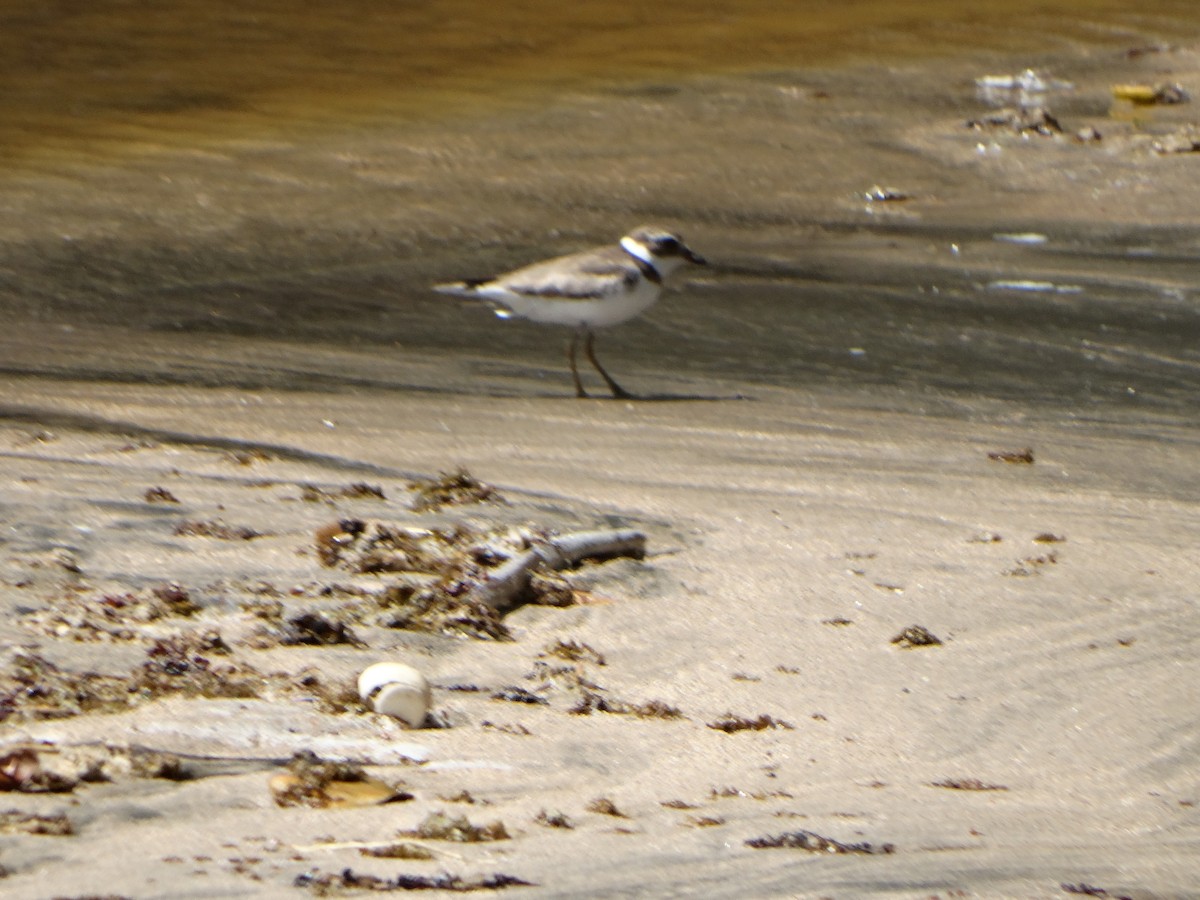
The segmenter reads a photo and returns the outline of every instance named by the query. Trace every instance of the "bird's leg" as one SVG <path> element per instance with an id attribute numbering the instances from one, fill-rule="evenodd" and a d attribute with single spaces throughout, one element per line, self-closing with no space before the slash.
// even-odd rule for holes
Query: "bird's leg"
<path id="1" fill-rule="evenodd" d="M 576 359 L 576 355 L 577 347 L 581 331 L 577 330 L 573 334 L 569 345 L 568 354 L 569 363 L 577 398 L 587 398 L 588 395 L 584 389 L 579 375 L 577 370 Z"/>
<path id="2" fill-rule="evenodd" d="M 635 399 L 634 395 L 628 392 L 619 385 L 615 381 L 600 364 L 594 352 L 594 335 L 589 328 L 586 330 L 585 351 L 589 360 L 606 383 L 615 399 Z"/>

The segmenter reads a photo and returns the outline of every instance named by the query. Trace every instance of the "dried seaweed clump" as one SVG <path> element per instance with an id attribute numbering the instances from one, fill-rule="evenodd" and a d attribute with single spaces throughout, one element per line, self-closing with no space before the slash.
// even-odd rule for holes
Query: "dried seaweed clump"
<path id="1" fill-rule="evenodd" d="M 777 729 L 794 730 L 794 726 L 786 721 L 776 719 L 770 715 L 764 714 L 752 719 L 731 713 L 727 713 L 712 722 L 706 724 L 708 728 L 725 732 L 730 734 L 747 730 L 760 731 L 770 729 Z"/>
<path id="2" fill-rule="evenodd" d="M 546 533 L 527 527 L 511 527 L 482 531 L 461 526 L 439 529 L 412 528 L 345 518 L 320 529 L 316 535 L 317 552 L 323 564 L 356 573 L 398 576 L 377 599 L 382 611 L 379 623 L 388 627 L 466 635 L 500 640 L 509 636 L 500 611 L 485 601 L 480 587 L 488 583 L 492 572 L 546 538 Z M 562 601 L 550 586 L 532 582 L 529 599 L 541 603 L 543 593 L 557 604 Z"/>
<path id="3" fill-rule="evenodd" d="M 1009 787 L 1002 785 L 985 783 L 978 779 L 970 778 L 949 778 L 938 782 L 932 782 L 930 786 L 955 790 L 970 791 L 1007 791 Z"/>
<path id="4" fill-rule="evenodd" d="M 569 662 L 594 664 L 600 666 L 606 665 L 605 657 L 601 653 L 585 643 L 569 640 L 556 639 L 553 643 L 547 646 L 539 656 L 544 657 L 555 657 Z"/>
<path id="5" fill-rule="evenodd" d="M 398 583 L 387 589 L 379 599 L 383 612 L 380 624 L 398 629 L 463 635 L 480 639 L 509 640 L 510 633 L 499 612 L 490 606 L 472 597 L 458 585 L 436 585 L 419 588 L 407 583 Z"/>
<path id="6" fill-rule="evenodd" d="M 0 721 L 12 718 L 31 720 L 63 718 L 94 711 L 109 712 L 126 708 L 130 705 L 127 681 L 119 677 L 94 673 L 76 673 L 64 671 L 53 663 L 33 653 L 18 653 L 12 661 L 9 673 L 0 678 Z"/>
<path id="7" fill-rule="evenodd" d="M 988 459 L 994 461 L 1020 465 L 1032 465 L 1035 460 L 1033 448 L 1023 448 L 1025 449 L 1014 451 L 1005 450 L 991 451 L 987 453 Z"/>
<path id="8" fill-rule="evenodd" d="M 27 834 L 57 836 L 67 836 L 75 834 L 72 824 L 65 815 L 40 815 L 14 810 L 0 811 L 0 834 Z"/>
<path id="9" fill-rule="evenodd" d="M 9 791 L 27 793 L 61 793 L 73 791 L 78 780 L 44 766 L 37 751 L 29 747 L 22 747 L 9 752 L 0 757 L 0 791 Z"/>
<path id="10" fill-rule="evenodd" d="M 217 520 L 206 521 L 198 520 L 187 520 L 177 525 L 173 532 L 175 536 L 208 537 L 220 540 L 234 541 L 239 540 L 247 541 L 266 536 L 265 534 L 247 526 L 232 526 Z"/>
<path id="11" fill-rule="evenodd" d="M 287 771 L 271 778 L 269 785 L 275 803 L 282 807 L 301 806 L 314 808 L 367 806 L 413 799 L 413 795 L 367 775 L 361 767 L 346 763 L 323 760 L 309 750 L 297 752 L 287 765 Z"/>
<path id="12" fill-rule="evenodd" d="M 401 832 L 400 836 L 430 840 L 439 840 L 463 843 L 490 842 L 510 839 L 510 835 L 502 821 L 496 820 L 485 825 L 473 825 L 465 815 L 452 816 L 440 810 L 429 814 L 414 830 Z"/>
<path id="13" fill-rule="evenodd" d="M 779 848 L 798 849 L 816 853 L 841 854 L 857 853 L 862 854 L 892 854 L 895 850 L 894 844 L 886 843 L 877 847 L 867 842 L 847 844 L 808 831 L 798 830 L 777 835 L 760 837 L 745 841 L 746 845 L 756 849 L 774 849 Z"/>
<path id="14" fill-rule="evenodd" d="M 201 609 L 192 599 L 187 590 L 176 584 L 163 584 L 147 591 L 90 595 L 78 592 L 65 594 L 53 600 L 49 608 L 31 613 L 22 619 L 22 624 L 36 631 L 58 637 L 68 637 L 78 642 L 105 642 L 132 641 L 142 636 L 142 626 L 170 617 L 190 617 Z"/>
<path id="15" fill-rule="evenodd" d="M 891 639 L 890 643 L 899 645 L 904 649 L 926 646 L 940 646 L 943 642 L 924 627 L 919 625 L 914 625 L 906 628 Z"/>
<path id="16" fill-rule="evenodd" d="M 323 874 L 318 871 L 301 874 L 294 879 L 293 886 L 312 890 L 318 896 L 327 896 L 341 893 L 348 890 L 389 892 L 396 891 L 437 890 L 448 892 L 463 893 L 478 891 L 491 891 L 520 886 L 534 886 L 531 882 L 507 874 L 499 873 L 473 878 L 465 878 L 448 873 L 431 876 L 402 874 L 390 879 L 355 872 L 349 868 L 345 868 L 338 874 Z"/>
<path id="17" fill-rule="evenodd" d="M 599 797 L 589 802 L 585 808 L 588 812 L 619 818 L 630 818 L 627 814 L 621 811 L 610 798 L 604 797 Z"/>
<path id="18" fill-rule="evenodd" d="M 409 483 L 408 487 L 415 495 L 411 507 L 417 511 L 433 511 L 449 505 L 462 505 L 486 502 L 501 503 L 505 501 L 494 487 L 478 480 L 464 468 L 461 467 L 452 472 L 443 472 L 435 479 L 418 479 Z"/>

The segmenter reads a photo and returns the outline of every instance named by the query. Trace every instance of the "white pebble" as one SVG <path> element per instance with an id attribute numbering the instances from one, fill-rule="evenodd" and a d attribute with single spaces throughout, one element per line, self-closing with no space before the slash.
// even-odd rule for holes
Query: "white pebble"
<path id="1" fill-rule="evenodd" d="M 421 672 L 409 665 L 399 663 L 384 662 L 371 665 L 361 673 L 358 679 L 359 695 L 375 712 L 397 718 L 411 727 L 421 727 L 432 706 L 432 694 L 429 682 Z"/>

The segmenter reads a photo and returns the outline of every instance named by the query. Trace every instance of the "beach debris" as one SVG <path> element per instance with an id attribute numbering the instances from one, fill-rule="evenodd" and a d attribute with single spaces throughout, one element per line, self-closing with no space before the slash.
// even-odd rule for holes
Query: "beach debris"
<path id="1" fill-rule="evenodd" d="M 473 843 L 509 840 L 511 837 L 502 821 L 496 820 L 485 825 L 475 825 L 464 815 L 452 816 L 440 810 L 431 813 L 413 829 L 399 832 L 399 836 L 429 840 L 438 840 L 461 843 Z"/>
<path id="2" fill-rule="evenodd" d="M 1016 566 L 1003 572 L 1004 575 L 1012 577 L 1029 577 L 1041 574 L 1041 569 L 1047 566 L 1057 564 L 1058 560 L 1057 553 L 1048 553 L 1043 555 L 1028 557 L 1018 560 Z"/>
<path id="3" fill-rule="evenodd" d="M 822 620 L 821 624 L 837 627 L 846 627 L 854 624 L 853 621 L 843 616 L 836 616 Z"/>
<path id="4" fill-rule="evenodd" d="M 727 712 L 712 722 L 707 723 L 708 728 L 730 734 L 747 730 L 760 731 L 770 729 L 777 729 L 794 730 L 794 726 L 788 722 L 763 714 L 753 719 Z"/>
<path id="5" fill-rule="evenodd" d="M 1077 143 L 1093 143 L 1100 142 L 1103 138 L 1102 134 L 1095 126 L 1084 126 L 1075 131 L 1072 137 Z"/>
<path id="6" fill-rule="evenodd" d="M 986 457 L 990 460 L 1012 464 L 1027 465 L 1032 465 L 1034 462 L 1034 452 L 1032 448 L 1025 448 L 1021 450 L 1007 450 L 989 451 Z"/>
<path id="7" fill-rule="evenodd" d="M 262 537 L 267 535 L 247 526 L 231 526 L 218 520 L 203 521 L 199 520 L 187 520 L 178 524 L 172 533 L 177 536 L 198 537 L 208 537 L 220 540 L 234 541 L 238 540 L 247 541 Z"/>
<path id="8" fill-rule="evenodd" d="M 967 539 L 967 543 L 989 544 L 1003 542 L 1003 536 L 997 533 L 984 531 L 986 532 L 979 532 Z"/>
<path id="9" fill-rule="evenodd" d="M 43 766 L 38 752 L 34 748 L 24 747 L 9 751 L 0 757 L 0 791 L 8 791 L 26 793 L 66 793 L 72 791 L 78 783 L 77 779 L 66 776 Z"/>
<path id="10" fill-rule="evenodd" d="M 1042 544 L 1061 543 L 1066 541 L 1065 537 L 1049 532 L 1043 532 L 1036 535 L 1032 538 L 1033 542 Z"/>
<path id="11" fill-rule="evenodd" d="M 1155 85 L 1141 84 L 1117 84 L 1112 86 L 1111 91 L 1113 97 L 1118 100 L 1127 101 L 1136 105 L 1173 105 L 1188 102 L 1191 98 L 1187 91 L 1179 83 L 1160 83 Z"/>
<path id="12" fill-rule="evenodd" d="M 156 503 L 179 504 L 180 502 L 178 498 L 168 490 L 160 486 L 156 486 L 146 490 L 144 494 L 144 500 L 148 503 Z"/>
<path id="13" fill-rule="evenodd" d="M 352 764 L 323 760 L 310 750 L 304 750 L 295 754 L 287 765 L 287 771 L 273 775 L 267 783 L 275 803 L 281 807 L 303 806 L 313 808 L 353 808 L 413 800 L 413 795 L 381 780 L 366 775 L 362 768 Z"/>
<path id="14" fill-rule="evenodd" d="M 314 538 L 318 555 L 325 566 L 343 568 L 354 573 L 395 576 L 382 591 L 373 592 L 376 604 L 381 608 L 379 624 L 386 627 L 463 634 L 481 638 L 505 639 L 510 635 L 502 620 L 505 613 L 525 602 L 562 606 L 575 602 L 572 587 L 552 573 L 591 561 L 602 561 L 621 556 L 644 558 L 646 537 L 642 532 L 630 529 L 584 531 L 558 535 L 530 526 L 506 526 L 485 530 L 462 524 L 429 529 L 342 519 L 318 529 Z"/>
<path id="15" fill-rule="evenodd" d="M 585 643 L 569 640 L 556 639 L 553 643 L 547 645 L 543 651 L 539 653 L 539 657 L 554 657 L 571 662 L 582 663 L 590 663 L 600 666 L 606 666 L 605 656 Z"/>
<path id="16" fill-rule="evenodd" d="M 621 811 L 610 798 L 604 797 L 598 797 L 589 802 L 585 807 L 586 811 L 596 814 L 619 818 L 631 818 L 627 814 Z"/>
<path id="17" fill-rule="evenodd" d="M 899 645 L 904 649 L 911 649 L 917 647 L 942 645 L 942 641 L 921 625 L 913 625 L 906 628 L 891 639 L 890 643 Z"/>
<path id="18" fill-rule="evenodd" d="M 296 614 L 290 618 L 280 627 L 278 641 L 281 645 L 292 646 L 304 645 L 311 646 L 325 646 L 345 644 L 360 647 L 366 646 L 346 624 L 330 619 L 322 613 L 309 611 Z"/>
<path id="19" fill-rule="evenodd" d="M 986 783 L 978 779 L 970 778 L 949 778 L 936 782 L 931 782 L 929 786 L 954 790 L 967 791 L 1006 791 L 1010 789 L 1006 786 Z"/>
<path id="20" fill-rule="evenodd" d="M 369 666 L 360 673 L 357 682 L 359 695 L 375 712 L 395 718 L 412 728 L 419 728 L 424 724 L 432 706 L 432 693 L 430 683 L 420 671 L 409 665 L 393 662 L 381 662 Z"/>
<path id="21" fill-rule="evenodd" d="M 1035 69 L 1027 69 L 1015 75 L 985 75 L 975 79 L 976 88 L 981 92 L 1014 92 L 1043 93 L 1053 90 L 1070 90 L 1074 87 L 1073 83 L 1041 75 Z"/>
<path id="22" fill-rule="evenodd" d="M 1047 281 L 1024 279 L 999 279 L 986 282 L 986 289 L 991 290 L 998 290 L 1036 293 L 1078 294 L 1083 292 L 1083 286 L 1074 284 L 1065 284 Z"/>
<path id="23" fill-rule="evenodd" d="M 149 589 L 121 594 L 73 592 L 59 595 L 51 599 L 49 606 L 22 617 L 22 624 L 30 629 L 53 636 L 69 638 L 77 642 L 120 642 L 136 640 L 143 636 L 144 626 L 172 617 L 192 617 L 201 607 L 193 601 L 188 591 L 177 584 L 164 584 Z"/>
<path id="24" fill-rule="evenodd" d="M 1041 245 L 1047 243 L 1048 239 L 1047 235 L 1035 232 L 1020 232 L 1018 233 L 996 233 L 992 235 L 992 239 L 997 242 L 1032 246 Z"/>
<path id="25" fill-rule="evenodd" d="M 24 834 L 54 836 L 69 836 L 75 833 L 71 822 L 66 815 L 40 815 L 13 809 L 0 812 L 0 834 Z"/>
<path id="26" fill-rule="evenodd" d="M 908 200 L 912 198 L 910 194 L 901 190 L 895 188 L 882 186 L 877 184 L 872 187 L 863 193 L 863 199 L 869 202 L 899 202 Z"/>
<path id="27" fill-rule="evenodd" d="M 733 786 L 718 787 L 710 788 L 709 797 L 714 800 L 733 798 L 752 799 L 760 802 L 777 799 L 795 799 L 791 793 L 781 790 L 765 791 L 761 790 L 755 791 L 746 791 Z"/>
<path id="28" fill-rule="evenodd" d="M 420 860 L 433 860 L 436 854 L 421 845 L 407 842 L 398 842 L 380 846 L 359 848 L 359 855 L 376 858 Z"/>
<path id="29" fill-rule="evenodd" d="M 877 847 L 867 842 L 850 844 L 837 841 L 809 831 L 799 830 L 771 836 L 765 836 L 744 841 L 747 846 L 757 849 L 774 849 L 779 848 L 798 849 L 816 853 L 841 854 L 890 854 L 895 852 L 894 844 L 886 843 Z"/>
<path id="30" fill-rule="evenodd" d="M 1189 125 L 1156 140 L 1151 145 L 1153 151 L 1161 155 L 1200 152 L 1200 132 L 1195 126 Z"/>
<path id="31" fill-rule="evenodd" d="M 408 488 L 416 494 L 411 505 L 415 511 L 432 511 L 440 509 L 445 506 L 471 504 L 487 502 L 496 503 L 505 503 L 504 499 L 495 488 L 480 481 L 464 468 L 461 467 L 452 472 L 443 472 L 437 478 L 409 481 Z"/>
<path id="32" fill-rule="evenodd" d="M 548 813 L 546 809 L 541 809 L 534 818 L 535 823 L 548 827 L 564 829 L 574 829 L 575 826 L 572 820 L 565 814 L 561 812 Z"/>
<path id="33" fill-rule="evenodd" d="M 548 705 L 549 701 L 543 697 L 525 688 L 518 686 L 507 686 L 489 696 L 493 700 L 507 702 L 522 703 L 532 705 Z"/>
<path id="34" fill-rule="evenodd" d="M 585 692 L 578 703 L 567 712 L 574 715 L 588 715 L 595 711 L 618 715 L 629 715 L 637 718 L 674 720 L 686 718 L 680 709 L 662 700 L 652 700 L 637 704 L 607 698 L 595 692 Z"/>
<path id="35" fill-rule="evenodd" d="M 693 827 L 712 827 L 722 825 L 726 823 L 726 819 L 719 816 L 690 816 L 687 820 L 687 824 Z"/>
<path id="36" fill-rule="evenodd" d="M 305 502 L 334 504 L 338 499 L 360 499 L 387 500 L 381 487 L 360 482 L 352 484 L 344 488 L 330 489 L 309 483 L 301 483 L 299 486 L 301 490 L 300 499 Z"/>
<path id="37" fill-rule="evenodd" d="M 517 877 L 501 873 L 470 878 L 447 873 L 432 876 L 403 874 L 390 879 L 355 872 L 348 867 L 336 874 L 322 874 L 317 870 L 299 875 L 292 882 L 294 887 L 310 889 L 320 897 L 343 890 L 394 891 L 435 890 L 458 893 L 478 891 L 490 891 L 522 886 L 537 886 L 532 883 Z"/>
<path id="38" fill-rule="evenodd" d="M 513 557 L 502 565 L 489 572 L 486 581 L 476 589 L 475 594 L 478 600 L 495 609 L 505 611 L 515 605 L 530 585 L 530 578 L 535 569 L 544 566 L 552 570 L 572 568 L 586 560 L 599 561 L 620 557 L 645 558 L 646 535 L 642 532 L 632 529 L 605 530 L 577 532 L 548 537 L 522 554 Z"/>
<path id="39" fill-rule="evenodd" d="M 1094 897 L 1100 897 L 1113 898 L 1113 900 L 1134 900 L 1128 895 L 1111 893 L 1105 889 L 1082 882 L 1078 884 L 1062 883 L 1059 886 L 1066 892 L 1072 894 L 1076 894 Z"/>
<path id="40" fill-rule="evenodd" d="M 681 799 L 671 799 L 673 800 L 660 801 L 660 806 L 670 809 L 687 810 L 699 809 L 701 805 L 690 803 Z"/>
<path id="41" fill-rule="evenodd" d="M 1001 129 L 1010 130 L 1023 135 L 1031 133 L 1051 137 L 1062 133 L 1063 129 L 1056 117 L 1043 106 L 1023 107 L 1006 107 L 978 118 L 968 120 L 965 126 L 977 130 L 992 130 Z"/>

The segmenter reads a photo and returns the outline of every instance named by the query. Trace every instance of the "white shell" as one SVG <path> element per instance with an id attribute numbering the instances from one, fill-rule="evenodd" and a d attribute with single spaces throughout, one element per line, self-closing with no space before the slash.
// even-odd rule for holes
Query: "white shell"
<path id="1" fill-rule="evenodd" d="M 375 712 L 399 719 L 411 727 L 421 727 L 432 706 L 432 693 L 429 683 L 423 674 L 411 666 L 399 663 L 384 662 L 371 665 L 360 674 L 358 680 L 359 695 Z"/>

